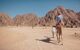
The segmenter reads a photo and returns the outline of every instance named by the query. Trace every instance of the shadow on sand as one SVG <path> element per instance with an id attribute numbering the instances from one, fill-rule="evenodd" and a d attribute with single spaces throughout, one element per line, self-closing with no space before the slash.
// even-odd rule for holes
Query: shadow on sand
<path id="1" fill-rule="evenodd" d="M 36 39 L 37 41 L 41 41 L 47 43 L 49 43 L 57 45 L 57 42 L 55 40 L 51 40 L 49 37 L 45 37 L 45 39 Z"/>

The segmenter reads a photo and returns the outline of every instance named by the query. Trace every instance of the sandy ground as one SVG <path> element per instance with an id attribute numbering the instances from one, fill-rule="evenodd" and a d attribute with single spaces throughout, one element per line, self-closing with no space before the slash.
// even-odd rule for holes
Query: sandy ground
<path id="1" fill-rule="evenodd" d="M 63 41 L 64 45 L 58 45 L 56 41 L 56 37 L 54 38 L 50 38 L 52 37 L 51 28 L 52 27 L 34 27 L 32 30 L 32 27 L 0 27 L 0 50 L 80 50 L 80 28 L 63 28 Z M 52 40 L 51 43 L 45 42 L 44 41 L 40 41 L 38 40 L 43 40 L 47 38 L 45 37 L 48 37 Z M 76 36 L 75 38 L 75 33 L 74 35 L 75 31 L 77 33 Z"/>

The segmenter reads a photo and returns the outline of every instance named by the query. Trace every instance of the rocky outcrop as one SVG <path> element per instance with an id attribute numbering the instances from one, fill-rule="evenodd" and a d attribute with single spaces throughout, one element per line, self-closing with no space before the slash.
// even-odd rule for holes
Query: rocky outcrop
<path id="1" fill-rule="evenodd" d="M 15 25 L 20 26 L 36 26 L 38 21 L 38 19 L 36 15 L 32 14 L 26 14 L 22 15 L 17 15 L 14 19 Z"/>
<path id="2" fill-rule="evenodd" d="M 66 27 L 79 27 L 80 25 L 80 20 L 78 19 L 79 17 L 80 16 L 75 13 L 77 12 L 73 12 L 75 11 L 69 9 L 65 9 L 65 8 L 61 6 L 56 8 L 55 9 L 48 12 L 44 18 L 45 22 L 48 23 L 49 27 L 51 25 L 55 25 L 55 17 L 59 14 L 57 13 L 61 13 L 63 15 L 64 23 Z"/>
<path id="3" fill-rule="evenodd" d="M 14 25 L 14 21 L 11 19 L 13 18 L 10 18 L 7 14 L 1 13 L 0 13 L 0 26 L 10 26 Z"/>
<path id="4" fill-rule="evenodd" d="M 78 12 L 77 14 L 78 16 L 79 21 L 80 19 L 80 12 Z"/>
<path id="5" fill-rule="evenodd" d="M 69 9 L 65 9 L 64 7 L 60 6 L 58 7 L 53 10 L 50 10 L 49 13 L 48 11 L 44 17 L 39 17 L 41 18 L 38 17 L 34 14 L 33 13 L 20 15 L 15 15 L 17 16 L 13 18 L 13 19 L 7 15 L 2 13 L 0 13 L 0 26 L 7 25 L 5 26 L 10 26 L 8 25 L 13 26 L 11 25 L 15 26 L 13 25 L 18 26 L 50 26 L 55 25 L 55 17 L 59 14 L 57 13 L 61 13 L 63 16 L 64 23 L 65 27 L 80 27 L 80 11 L 79 13 L 75 12 L 74 11 Z"/>

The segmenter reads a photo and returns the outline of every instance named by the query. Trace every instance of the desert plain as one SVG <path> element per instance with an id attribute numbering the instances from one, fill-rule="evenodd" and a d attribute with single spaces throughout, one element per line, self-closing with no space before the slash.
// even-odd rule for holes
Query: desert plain
<path id="1" fill-rule="evenodd" d="M 52 38 L 52 34 L 51 29 L 53 28 L 49 27 L 35 27 L 31 28 L 33 27 L 29 27 L 23 26 L 23 27 L 9 26 L 5 27 L 7 26 L 4 26 L 0 27 L 0 50 L 80 50 L 80 28 L 64 28 L 62 29 L 63 35 L 63 45 L 61 45 L 57 44 L 56 35 L 55 38 Z M 50 38 L 51 39 L 51 43 L 46 42 L 42 41 L 39 40 L 43 40 L 47 38 L 46 37 Z"/>

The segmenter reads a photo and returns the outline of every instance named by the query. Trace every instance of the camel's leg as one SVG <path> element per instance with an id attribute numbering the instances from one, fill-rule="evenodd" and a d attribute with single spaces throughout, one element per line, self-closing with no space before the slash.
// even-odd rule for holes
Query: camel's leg
<path id="1" fill-rule="evenodd" d="M 52 32 L 53 37 L 54 39 L 54 32 Z"/>
<path id="2" fill-rule="evenodd" d="M 61 33 L 61 41 L 63 41 L 63 37 Z"/>
<path id="3" fill-rule="evenodd" d="M 57 28 L 57 32 L 56 35 L 58 43 L 59 43 L 59 30 Z"/>
<path id="4" fill-rule="evenodd" d="M 59 34 L 60 38 L 61 45 L 63 45 L 63 41 L 62 32 L 62 28 L 60 28 L 60 36 Z"/>
<path id="5" fill-rule="evenodd" d="M 57 40 L 58 42 L 58 33 L 56 33 Z"/>
<path id="6" fill-rule="evenodd" d="M 60 31 L 61 35 L 61 41 L 63 41 L 62 31 L 62 27 Z"/>
<path id="7" fill-rule="evenodd" d="M 60 33 L 59 36 L 59 44 L 61 40 L 60 39 Z"/>
<path id="8" fill-rule="evenodd" d="M 59 30 L 59 39 L 61 43 L 61 35 L 62 37 L 61 27 Z"/>
<path id="9" fill-rule="evenodd" d="M 62 37 L 62 32 L 61 28 L 62 27 L 58 28 L 58 34 L 59 38 L 58 36 L 58 41 L 60 44 Z"/>

